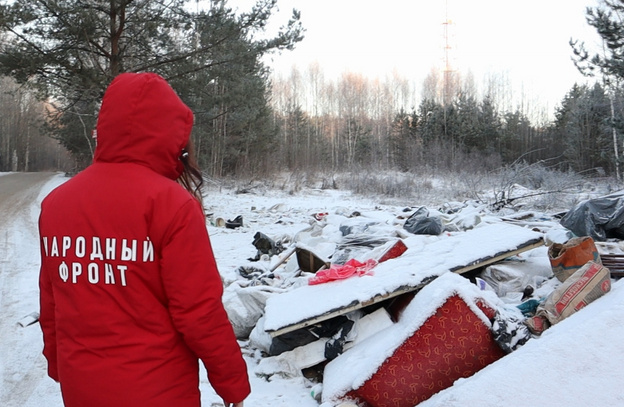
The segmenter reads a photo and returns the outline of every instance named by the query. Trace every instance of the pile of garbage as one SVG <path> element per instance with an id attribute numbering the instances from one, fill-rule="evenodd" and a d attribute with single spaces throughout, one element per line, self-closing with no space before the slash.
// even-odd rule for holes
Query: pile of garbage
<path id="1" fill-rule="evenodd" d="M 437 210 L 410 208 L 382 222 L 358 212 L 311 213 L 308 227 L 290 235 L 270 236 L 258 230 L 250 243 L 257 253 L 236 269 L 237 278 L 226 285 L 223 301 L 238 338 L 263 354 L 254 374 L 264 378 L 304 376 L 315 383 L 310 394 L 324 407 L 349 406 L 369 407 L 414 406 L 461 379 L 470 376 L 533 340 L 538 340 L 543 332 L 609 292 L 613 279 L 621 277 L 622 256 L 610 253 L 611 236 L 620 229 L 619 214 L 624 204 L 610 205 L 613 215 L 609 216 L 606 204 L 586 201 L 567 213 L 561 222 L 528 212 L 507 216 L 494 216 L 476 204 L 449 205 Z M 225 223 L 228 229 L 244 227 L 243 215 Z M 611 217 L 608 234 L 597 232 L 606 217 Z M 599 218 L 583 208 L 603 207 L 599 222 L 591 223 Z M 584 229 L 573 228 L 572 224 L 582 224 Z M 215 226 L 225 226 L 222 218 Z"/>

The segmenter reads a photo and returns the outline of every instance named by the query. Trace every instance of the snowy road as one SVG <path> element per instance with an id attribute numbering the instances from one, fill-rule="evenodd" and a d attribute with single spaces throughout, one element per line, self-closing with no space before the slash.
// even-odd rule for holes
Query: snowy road
<path id="1" fill-rule="evenodd" d="M 56 174 L 50 173 L 11 173 L 0 176 L 0 304 L 1 313 L 0 324 L 0 374 L 2 381 L 0 388 L 0 405 L 8 407 L 35 405 L 32 399 L 33 393 L 46 377 L 45 370 L 45 361 L 41 354 L 41 346 L 40 331 L 37 325 L 22 328 L 16 323 L 23 317 L 39 309 L 37 280 L 39 263 L 37 230 L 38 202 L 43 188 Z"/>
<path id="2" fill-rule="evenodd" d="M 21 252 L 17 247 L 27 244 L 36 244 L 37 240 L 36 231 L 36 214 L 31 213 L 33 209 L 32 205 L 37 199 L 45 183 L 54 175 L 50 173 L 12 173 L 0 177 L 0 287 L 0 302 L 3 312 L 3 319 L 19 316 L 9 313 L 19 311 L 13 306 L 20 298 L 13 298 L 18 294 L 14 280 L 25 278 L 22 267 L 14 268 L 14 263 L 34 260 L 17 258 L 17 254 Z M 6 333 L 3 329 L 0 333 L 0 338 Z"/>

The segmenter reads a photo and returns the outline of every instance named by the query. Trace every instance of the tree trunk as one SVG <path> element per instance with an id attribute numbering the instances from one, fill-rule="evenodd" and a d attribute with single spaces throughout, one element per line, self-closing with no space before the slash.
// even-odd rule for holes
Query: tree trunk
<path id="1" fill-rule="evenodd" d="M 615 125 L 615 120 L 614 97 L 611 91 L 609 96 L 610 102 L 611 123 L 614 153 L 615 167 L 616 177 L 619 182 L 621 178 L 619 163 L 619 153 L 618 148 L 617 135 Z"/>

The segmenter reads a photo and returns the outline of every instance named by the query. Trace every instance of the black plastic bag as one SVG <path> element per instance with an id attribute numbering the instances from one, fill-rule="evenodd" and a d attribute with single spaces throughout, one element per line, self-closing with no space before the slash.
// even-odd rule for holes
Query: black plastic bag
<path id="1" fill-rule="evenodd" d="M 438 235 L 442 233 L 443 229 L 442 223 L 440 217 L 430 217 L 428 209 L 425 207 L 421 207 L 407 219 L 404 225 L 404 229 L 413 234 L 434 235 Z"/>
<path id="2" fill-rule="evenodd" d="M 234 220 L 227 220 L 225 226 L 229 229 L 235 229 L 239 227 L 243 226 L 243 219 L 242 215 L 238 215 Z"/>
<path id="3" fill-rule="evenodd" d="M 523 322 L 523 318 L 513 314 L 497 311 L 491 328 L 494 339 L 501 349 L 507 353 L 514 351 L 526 343 L 531 338 L 531 334 L 528 328 Z"/>
<path id="4" fill-rule="evenodd" d="M 571 231 L 577 236 L 590 236 L 596 241 L 604 241 L 610 238 L 624 239 L 624 196 L 620 195 L 611 195 L 606 197 L 588 200 L 580 203 L 571 210 L 561 219 L 560 224 Z"/>

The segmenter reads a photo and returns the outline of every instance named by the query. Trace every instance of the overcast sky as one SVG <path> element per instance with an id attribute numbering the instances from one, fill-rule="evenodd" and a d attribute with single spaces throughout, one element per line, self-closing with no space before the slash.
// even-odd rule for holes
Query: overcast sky
<path id="1" fill-rule="evenodd" d="M 345 71 L 358 72 L 370 77 L 383 78 L 392 74 L 393 70 L 413 82 L 420 85 L 432 68 L 443 69 L 445 57 L 444 21 L 452 21 L 449 27 L 450 60 L 452 68 L 463 75 L 472 72 L 477 86 L 483 85 L 485 75 L 500 75 L 512 82 L 516 92 L 524 91 L 527 100 L 538 100 L 552 111 L 575 82 L 585 82 L 571 61 L 570 37 L 592 44 L 596 44 L 597 34 L 585 21 L 586 8 L 597 4 L 598 0 L 397 0 L 278 0 L 279 13 L 272 18 L 275 26 L 285 24 L 294 7 L 301 12 L 301 20 L 306 29 L 305 38 L 294 50 L 275 57 L 269 63 L 276 72 L 287 75 L 293 65 L 304 71 L 314 60 L 318 62 L 327 78 L 335 78 Z M 248 10 L 252 0 L 229 0 L 230 7 Z"/>

